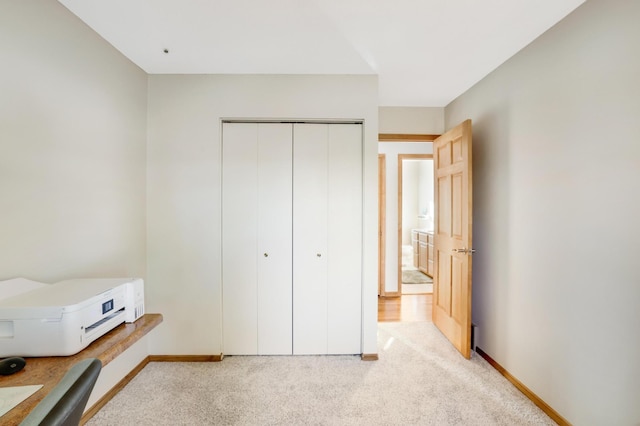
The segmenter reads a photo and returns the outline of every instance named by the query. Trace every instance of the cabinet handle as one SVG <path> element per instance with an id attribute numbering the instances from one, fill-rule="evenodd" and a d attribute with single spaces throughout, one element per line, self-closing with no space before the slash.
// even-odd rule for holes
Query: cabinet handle
<path id="1" fill-rule="evenodd" d="M 264 253 L 264 256 L 265 258 L 269 256 L 269 254 L 268 253 Z"/>
<path id="2" fill-rule="evenodd" d="M 322 255 L 321 253 L 317 253 L 317 255 L 315 255 L 319 258 L 323 256 Z"/>

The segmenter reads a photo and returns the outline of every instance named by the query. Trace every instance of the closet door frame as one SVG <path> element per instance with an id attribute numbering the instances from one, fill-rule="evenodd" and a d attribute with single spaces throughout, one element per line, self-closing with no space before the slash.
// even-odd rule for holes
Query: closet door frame
<path id="1" fill-rule="evenodd" d="M 332 232 L 328 228 L 324 246 L 314 250 L 315 261 L 325 262 L 324 290 L 325 294 L 324 313 L 317 313 L 323 317 L 324 324 L 319 331 L 325 336 L 321 346 L 315 346 L 310 350 L 304 350 L 297 353 L 340 354 L 362 354 L 362 302 L 363 298 L 362 269 L 363 201 L 364 196 L 362 155 L 364 131 L 364 124 L 362 120 L 265 120 L 221 119 L 221 130 L 226 124 L 247 123 L 258 125 L 272 123 L 289 124 L 292 130 L 296 124 L 323 124 L 330 125 L 353 124 L 359 128 L 359 137 L 357 148 L 359 155 L 358 167 L 350 173 L 359 175 L 357 197 L 351 197 L 351 201 L 356 201 L 358 215 L 357 220 L 344 223 L 342 228 L 335 226 Z M 227 211 L 225 216 L 225 204 L 231 201 L 233 195 L 224 192 L 225 178 L 230 179 L 229 175 L 225 176 L 224 157 L 224 130 L 223 130 L 221 153 L 223 190 L 221 199 L 222 207 L 222 255 L 223 259 L 222 286 L 223 354 L 284 354 L 272 349 L 259 349 L 260 335 L 265 332 L 259 331 L 259 300 L 267 295 L 273 300 L 278 299 L 276 293 L 280 290 L 274 290 L 270 295 L 268 287 L 258 288 L 257 278 L 255 287 L 245 285 L 237 289 L 233 306 L 227 305 L 230 289 L 225 269 L 231 266 L 225 260 L 225 254 L 231 246 L 237 252 L 241 251 L 229 238 L 225 238 L 225 217 L 228 222 L 231 213 Z M 336 280 L 330 285 L 331 275 L 340 276 L 342 266 L 337 261 L 333 266 L 327 265 L 328 257 L 322 254 L 332 250 L 331 246 L 338 247 L 340 242 L 330 242 L 329 232 L 340 233 L 354 231 L 358 256 L 349 269 L 347 281 L 357 279 L 357 287 L 351 286 L 345 293 L 340 281 Z M 249 265 L 243 273 L 259 275 L 261 257 L 266 258 L 271 256 L 261 244 L 260 238 L 256 238 L 255 246 L 250 247 L 256 258 L 256 265 Z M 291 349 L 288 353 L 296 353 L 295 321 L 296 313 L 294 300 L 296 296 L 295 277 L 292 276 L 290 281 L 292 314 L 290 315 Z M 327 221 L 336 221 L 336 216 L 340 216 L 339 209 L 333 208 L 333 212 L 326 212 Z M 339 184 L 341 177 L 332 178 L 327 175 L 327 186 Z M 245 209 L 252 221 L 259 223 L 257 209 L 253 213 Z M 291 233 L 288 238 L 293 246 L 296 237 L 292 218 Z M 239 294 L 248 288 L 250 293 L 249 299 L 242 299 Z M 328 194 L 323 204 L 328 211 L 332 195 Z M 331 150 L 338 151 L 340 142 L 338 141 Z M 295 200 L 292 200 L 292 215 L 295 215 Z M 295 263 L 295 245 L 290 260 Z M 242 340 L 254 342 L 248 345 L 239 343 Z M 344 321 L 350 321 L 350 327 L 343 327 Z M 291 266 L 289 273 L 295 274 L 295 267 Z M 292 173 L 292 186 L 295 185 L 295 175 Z M 259 161 L 258 156 L 264 153 L 255 156 L 255 167 Z M 252 231 L 258 236 L 257 225 Z M 294 152 L 295 156 L 295 141 L 292 141 Z M 255 195 L 256 201 L 259 196 L 256 189 Z M 338 300 L 337 304 L 327 299 Z M 252 229 L 245 229 L 249 234 Z M 238 335 L 232 338 L 230 334 Z M 228 324 L 235 321 L 233 325 Z"/>

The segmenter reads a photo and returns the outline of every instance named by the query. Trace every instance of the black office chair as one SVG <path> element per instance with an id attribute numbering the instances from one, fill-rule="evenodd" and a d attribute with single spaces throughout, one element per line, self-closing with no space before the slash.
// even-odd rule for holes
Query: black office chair
<path id="1" fill-rule="evenodd" d="M 20 426 L 78 426 L 92 390 L 99 375 L 102 365 L 101 361 L 95 358 L 90 358 L 81 361 L 74 365 L 54 388 L 29 414 L 22 422 Z"/>

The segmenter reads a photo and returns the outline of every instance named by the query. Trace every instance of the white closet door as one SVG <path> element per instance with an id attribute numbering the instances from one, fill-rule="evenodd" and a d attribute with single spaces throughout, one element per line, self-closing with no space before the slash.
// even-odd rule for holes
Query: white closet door
<path id="1" fill-rule="evenodd" d="M 258 125 L 258 244 L 256 256 L 258 260 L 257 276 L 258 286 L 258 355 L 277 355 L 292 354 L 292 128 L 290 124 L 269 123 Z"/>
<path id="2" fill-rule="evenodd" d="M 293 176 L 293 210 L 294 214 L 293 231 L 294 264 L 293 269 L 293 354 L 327 354 L 327 263 L 328 259 L 327 246 L 327 196 L 328 124 L 294 124 Z"/>
<path id="3" fill-rule="evenodd" d="M 257 190 L 257 124 L 223 123 L 222 164 L 222 275 L 223 297 L 223 353 L 228 354 L 257 354 L 257 263 L 256 259 L 258 211 L 257 206 L 258 197 Z"/>
<path id="4" fill-rule="evenodd" d="M 272 123 L 223 123 L 222 225 L 223 329 L 224 354 L 292 354 L 292 303 L 291 299 L 292 265 L 291 239 L 292 189 L 291 178 L 292 144 L 291 125 Z"/>
<path id="5" fill-rule="evenodd" d="M 362 126 L 354 124 L 300 124 L 294 126 L 294 278 L 294 354 L 361 354 L 361 331 L 362 195 Z"/>
<path id="6" fill-rule="evenodd" d="M 361 325 L 362 285 L 361 281 L 362 257 L 362 126 L 358 124 L 336 124 L 329 127 L 328 168 L 328 251 L 329 255 L 327 283 L 328 303 L 328 354 L 361 354 Z"/>

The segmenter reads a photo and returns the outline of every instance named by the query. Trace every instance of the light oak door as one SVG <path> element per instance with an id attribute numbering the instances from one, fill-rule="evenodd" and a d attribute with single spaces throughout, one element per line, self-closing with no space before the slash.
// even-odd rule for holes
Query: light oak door
<path id="1" fill-rule="evenodd" d="M 362 126 L 358 124 L 294 124 L 293 182 L 293 246 L 294 250 L 293 279 L 293 354 L 361 354 L 361 312 L 362 190 Z"/>
<path id="2" fill-rule="evenodd" d="M 291 293 L 292 271 L 292 132 L 291 125 L 276 123 L 223 123 L 222 160 L 222 269 L 223 303 L 223 349 L 225 354 L 246 355 L 292 354 L 292 297 Z"/>
<path id="3" fill-rule="evenodd" d="M 434 291 L 432 316 L 434 323 L 466 359 L 470 358 L 471 338 L 472 265 L 472 138 L 471 120 L 467 120 L 438 138 L 434 141 L 435 199 L 436 206 L 435 225 Z"/>

